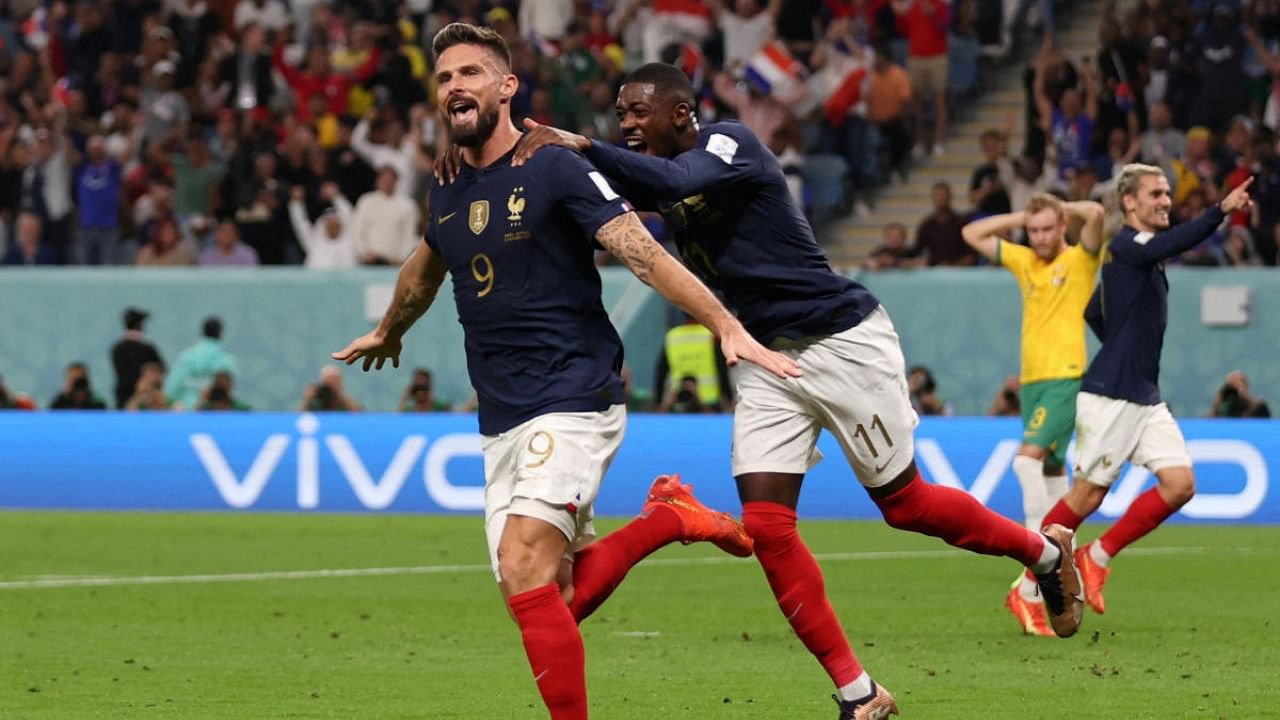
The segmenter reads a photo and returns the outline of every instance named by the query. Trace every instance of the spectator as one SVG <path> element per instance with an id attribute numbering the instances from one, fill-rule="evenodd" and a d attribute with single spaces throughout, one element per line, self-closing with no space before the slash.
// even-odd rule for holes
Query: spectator
<path id="1" fill-rule="evenodd" d="M 162 218 L 152 225 L 149 242 L 139 250 L 136 261 L 137 266 L 168 267 L 191 266 L 196 265 L 196 254 L 190 244 L 181 237 L 177 223 L 171 218 Z"/>
<path id="2" fill-rule="evenodd" d="M 716 408 L 703 402 L 699 392 L 700 386 L 697 378 L 691 375 L 687 375 L 680 378 L 678 383 L 668 391 L 658 408 L 658 412 L 680 414 L 692 414 L 717 412 Z"/>
<path id="3" fill-rule="evenodd" d="M 1211 413 L 1211 417 L 1248 418 L 1267 418 L 1271 417 L 1268 405 L 1264 400 L 1251 394 L 1248 380 L 1243 372 L 1236 370 L 1227 374 L 1223 385 L 1216 394 Z"/>
<path id="4" fill-rule="evenodd" d="M 184 151 L 171 153 L 169 158 L 174 174 L 173 209 L 181 228 L 187 231 L 193 218 L 213 216 L 219 211 L 217 191 L 225 173 L 225 166 L 214 157 L 202 131 L 195 129 L 188 134 Z"/>
<path id="5" fill-rule="evenodd" d="M 522 37 L 536 37 L 540 39 L 554 42 L 560 39 L 575 15 L 574 0 L 543 0 L 539 2 L 521 2 L 518 10 L 519 32 Z"/>
<path id="6" fill-rule="evenodd" d="M 123 337 L 112 346 L 111 357 L 116 379 L 114 391 L 117 408 L 122 408 L 134 393 L 143 369 L 147 364 L 156 364 L 163 369 L 164 360 L 154 345 L 145 339 L 143 327 L 148 315 L 147 311 L 133 307 L 125 309 L 123 320 L 125 331 Z"/>
<path id="7" fill-rule="evenodd" d="M 933 212 L 920 223 L 916 233 L 916 250 L 924 253 L 930 266 L 970 266 L 976 264 L 978 257 L 975 251 L 964 242 L 962 235 L 964 221 L 954 210 L 951 205 L 952 197 L 950 185 L 945 182 L 936 182 L 932 188 Z"/>
<path id="8" fill-rule="evenodd" d="M 411 133 L 406 133 L 403 123 L 397 117 L 372 123 L 369 116 L 355 128 L 351 138 L 351 146 L 374 168 L 391 168 L 400 182 L 393 184 L 393 189 L 398 196 L 408 198 L 413 184 L 414 161 L 417 154 L 418 146 Z M 370 136 L 380 137 L 380 142 L 371 141 Z"/>
<path id="9" fill-rule="evenodd" d="M 351 203 L 356 202 L 364 192 L 375 184 L 376 172 L 350 144 L 357 122 L 352 115 L 343 115 L 338 118 L 337 139 L 335 146 L 328 150 L 328 159 L 327 164 L 332 178 L 338 185 L 344 197 Z"/>
<path id="10" fill-rule="evenodd" d="M 24 211 L 18 215 L 15 225 L 15 240 L 8 249 L 3 261 L 3 265 L 54 265 L 57 259 L 51 247 L 41 242 L 41 222 L 38 216 L 33 213 Z"/>
<path id="11" fill-rule="evenodd" d="M 271 33 L 280 33 L 291 21 L 285 4 L 279 0 L 241 0 L 235 4 L 234 27 L 238 32 L 244 33 L 249 26 L 259 26 Z"/>
<path id="12" fill-rule="evenodd" d="M 709 0 L 713 18 L 723 36 L 723 68 L 732 71 L 748 62 L 754 54 L 772 38 L 775 24 L 782 6 L 782 0 L 760 0 Z"/>
<path id="13" fill-rule="evenodd" d="M 168 60 L 160 60 L 145 74 L 141 94 L 141 108 L 143 112 L 143 139 L 150 144 L 163 145 L 173 137 L 183 135 L 190 121 L 190 108 L 184 96 L 176 88 L 175 77 L 177 69 L 175 63 Z"/>
<path id="14" fill-rule="evenodd" d="M 390 265 L 399 266 L 412 252 L 419 241 L 418 232 L 419 215 L 417 206 L 405 196 L 396 193 L 398 171 L 388 164 L 379 170 L 376 183 L 376 189 L 362 196 L 355 206 L 352 223 L 353 227 L 352 233 L 360 262 L 366 265 Z"/>
<path id="15" fill-rule="evenodd" d="M 253 248 L 241 241 L 238 225 L 229 219 L 220 221 L 215 230 L 213 242 L 200 253 L 199 265 L 203 267 L 256 267 L 260 264 L 258 254 Z"/>
<path id="16" fill-rule="evenodd" d="M 1020 382 L 1017 375 L 1011 375 L 1006 378 L 994 397 L 986 415 L 998 417 L 1021 417 L 1020 392 Z"/>
<path id="17" fill-rule="evenodd" d="M 713 334 L 705 327 L 686 315 L 680 324 L 669 329 L 664 338 L 663 352 L 660 357 L 655 379 L 662 391 L 657 395 L 663 399 L 659 406 L 659 412 L 719 412 L 729 403 L 730 387 L 727 370 Z"/>
<path id="18" fill-rule="evenodd" d="M 198 396 L 196 409 L 202 411 L 248 411 L 252 409 L 250 405 L 241 401 L 234 393 L 234 377 L 231 371 L 217 371 L 211 378 L 209 384 L 202 389 Z"/>
<path id="19" fill-rule="evenodd" d="M 651 14 L 647 20 L 641 18 L 644 62 L 661 62 L 664 49 L 673 44 L 693 43 L 701 46 L 712 34 L 711 10 L 700 0 L 625 0 L 614 26 L 626 25 L 639 10 L 642 4 L 651 4 Z"/>
<path id="20" fill-rule="evenodd" d="M 933 153 L 941 156 L 945 151 L 944 143 L 947 130 L 947 98 L 948 55 L 947 34 L 950 22 L 951 5 L 946 0 L 892 0 L 892 7 L 897 19 L 899 30 L 908 40 L 907 69 L 914 95 L 913 102 L 916 119 L 916 156 L 923 156 L 925 148 L 925 108 L 928 103 L 933 104 L 934 128 L 931 140 Z"/>
<path id="21" fill-rule="evenodd" d="M 129 411 L 159 411 L 168 410 L 170 406 L 163 390 L 165 375 L 163 365 L 157 362 L 148 362 L 142 366 L 132 394 L 120 408 Z"/>
<path id="22" fill-rule="evenodd" d="M 448 402 L 439 398 L 434 394 L 432 373 L 427 368 L 419 368 L 414 371 L 412 379 L 402 395 L 398 408 L 402 412 L 446 412 L 450 410 Z"/>
<path id="23" fill-rule="evenodd" d="M 1192 107 L 1191 124 L 1206 126 L 1213 132 L 1223 132 L 1232 116 L 1248 111 L 1242 62 L 1246 42 L 1235 18 L 1233 3 L 1220 0 L 1213 5 L 1211 15 L 1195 42 L 1196 55 L 1194 61 L 1200 78 L 1199 89 Z"/>
<path id="24" fill-rule="evenodd" d="M 924 264 L 925 258 L 917 251 L 909 246 L 907 240 L 907 228 L 900 223 L 893 222 L 884 226 L 882 230 L 882 244 L 873 250 L 864 265 L 865 269 L 873 272 L 889 269 L 911 269 L 919 267 Z"/>
<path id="25" fill-rule="evenodd" d="M 980 145 L 986 162 L 974 170 L 971 177 L 969 193 L 969 200 L 976 214 L 982 216 L 1012 212 L 1010 199 L 1001 178 L 1011 175 L 1013 171 L 1012 164 L 1007 155 L 1007 132 L 993 128 L 984 131 L 980 138 Z"/>
<path id="26" fill-rule="evenodd" d="M 21 392 L 16 393 L 10 390 L 5 384 L 2 377 L 0 380 L 0 410 L 32 410 L 37 409 L 33 400 L 28 394 Z"/>
<path id="27" fill-rule="evenodd" d="M 221 319 L 211 315 L 202 322 L 202 339 L 181 353 L 171 369 L 164 386 L 164 391 L 175 409 L 194 409 L 199 407 L 202 393 L 209 387 L 216 374 L 223 373 L 227 378 L 227 392 L 230 397 L 229 381 L 236 368 L 236 360 L 222 345 L 223 324 Z"/>
<path id="28" fill-rule="evenodd" d="M 361 405 L 344 390 L 340 367 L 333 365 L 326 365 L 321 369 L 319 382 L 306 386 L 300 405 L 300 410 L 313 412 L 344 411 L 362 411 Z"/>
<path id="29" fill-rule="evenodd" d="M 78 361 L 70 364 L 66 370 L 63 387 L 58 395 L 50 403 L 49 408 L 53 410 L 106 410 L 105 402 L 95 394 L 91 386 L 87 366 L 83 363 Z"/>
<path id="30" fill-rule="evenodd" d="M 272 56 L 273 66 L 278 70 L 294 93 L 294 106 L 300 120 L 310 122 L 315 119 L 310 100 L 317 97 L 323 100 L 325 110 L 335 116 L 346 114 L 352 87 L 369 80 L 377 69 L 382 57 L 380 50 L 375 46 L 364 61 L 350 73 L 339 73 L 333 71 L 327 46 L 320 44 L 313 45 L 307 50 L 305 68 L 299 71 L 284 59 L 285 44 L 279 41 Z"/>
<path id="31" fill-rule="evenodd" d="M 1042 161 L 1031 155 L 1024 154 L 1018 160 L 1015 166 L 1010 168 L 1001 168 L 1006 174 L 1002 174 L 1001 181 L 1006 190 L 1011 207 L 1026 207 L 1028 201 L 1037 193 L 1048 192 L 1056 186 L 1056 162 L 1051 154 Z"/>
<path id="32" fill-rule="evenodd" d="M 800 144 L 798 122 L 790 106 L 804 94 L 804 87 L 800 85 L 792 95 L 779 98 L 761 87 L 748 81 L 740 85 L 727 73 L 718 73 L 713 83 L 714 92 L 770 150 L 778 160 L 789 180 L 799 175 L 799 165 L 804 161 L 798 150 Z M 803 206 L 803 197 L 796 197 L 798 206 Z M 801 188 L 792 187 L 794 197 Z"/>
<path id="33" fill-rule="evenodd" d="M 79 233 L 78 245 L 84 261 L 91 265 L 112 264 L 117 260 L 120 225 L 119 208 L 121 203 L 122 165 L 107 153 L 106 140 L 102 135 L 94 134 L 87 139 L 85 156 L 76 169 L 75 180 L 75 197 L 79 215 Z"/>
<path id="34" fill-rule="evenodd" d="M 1183 158 L 1186 152 L 1186 139 L 1185 134 L 1172 126 L 1173 117 L 1169 104 L 1163 100 L 1151 105 L 1148 114 L 1148 129 L 1142 134 L 1140 154 L 1145 162 L 1162 166 L 1174 159 Z"/>
<path id="35" fill-rule="evenodd" d="M 1230 229 L 1221 247 L 1220 264 L 1232 267 L 1250 267 L 1263 265 L 1260 258 L 1249 229 L 1243 226 L 1235 226 Z"/>
<path id="36" fill-rule="evenodd" d="M 876 175 L 876 136 L 866 116 L 870 82 L 870 53 L 852 36 L 850 20 L 846 18 L 832 23 L 825 38 L 812 55 L 811 62 L 829 76 L 831 89 L 822 103 L 822 152 L 844 156 L 848 168 L 845 184 L 856 214 L 862 218 L 872 214 L 864 198 Z M 783 104 L 794 104 L 798 98 L 782 98 Z"/>
<path id="37" fill-rule="evenodd" d="M 873 125 L 876 148 L 882 147 L 881 138 L 887 150 L 889 160 L 887 170 L 898 173 L 904 184 L 906 180 L 905 163 L 912 145 L 911 132 L 906 120 L 912 94 L 910 79 L 906 71 L 893 61 L 887 45 L 882 45 L 876 48 L 868 91 L 866 117 Z"/>
<path id="38" fill-rule="evenodd" d="M 908 372 L 908 388 L 912 407 L 918 415 L 939 415 L 948 416 L 953 415 L 954 411 L 950 404 L 942 400 L 936 393 L 936 382 L 930 370 L 923 366 L 914 366 Z"/>
<path id="39" fill-rule="evenodd" d="M 272 76 L 271 56 L 263 26 L 255 22 L 237 27 L 240 36 L 236 51 L 224 57 L 220 62 L 219 74 L 223 82 L 230 84 L 233 107 L 240 111 L 253 111 L 263 118 L 273 98 L 275 82 Z M 245 1 L 237 6 L 237 10 L 251 4 Z"/>
<path id="40" fill-rule="evenodd" d="M 1067 87 L 1062 93 L 1060 101 L 1055 105 L 1052 101 L 1045 84 L 1047 71 L 1043 63 L 1036 68 L 1035 87 L 1035 99 L 1039 110 L 1040 127 L 1047 139 L 1045 144 L 1053 146 L 1053 154 L 1058 160 L 1058 179 L 1069 180 L 1071 173 L 1079 164 L 1090 160 L 1094 126 L 1098 113 L 1098 91 L 1096 75 L 1086 57 L 1082 73 L 1085 83 L 1084 95 L 1074 87 Z"/>
<path id="41" fill-rule="evenodd" d="M 67 264 L 75 261 L 76 257 L 71 245 L 72 235 L 73 209 L 71 192 L 72 180 L 64 127 L 65 118 L 60 110 L 55 115 L 52 128 L 36 128 L 33 159 L 22 175 L 23 208 L 37 216 L 41 222 L 43 244 L 51 248 L 58 264 Z"/>
<path id="42" fill-rule="evenodd" d="M 313 225 L 309 218 L 305 205 L 305 190 L 299 185 L 293 189 L 288 209 L 295 234 L 305 250 L 305 266 L 314 269 L 343 269 L 357 266 L 359 262 L 352 231 L 352 207 L 335 184 L 330 182 L 321 186 L 321 198 L 332 204 Z"/>

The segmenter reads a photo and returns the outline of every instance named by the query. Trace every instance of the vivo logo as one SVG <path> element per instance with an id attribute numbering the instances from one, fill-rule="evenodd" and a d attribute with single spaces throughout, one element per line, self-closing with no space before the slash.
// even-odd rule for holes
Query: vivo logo
<path id="1" fill-rule="evenodd" d="M 360 503 L 368 509 L 380 510 L 392 505 L 421 458 L 423 480 L 427 493 L 434 503 L 447 510 L 474 511 L 483 509 L 484 487 L 452 485 L 444 471 L 449 461 L 458 457 L 482 456 L 480 437 L 475 433 L 443 435 L 429 446 L 425 435 L 406 435 L 390 462 L 376 480 L 348 438 L 340 434 L 317 435 L 321 424 L 314 414 L 302 414 L 296 421 L 297 438 L 281 433 L 268 435 L 242 478 L 238 478 L 213 437 L 205 433 L 191 434 L 189 441 L 197 457 L 225 502 L 233 508 L 247 508 L 254 505 L 292 444 L 296 455 L 296 498 L 298 508 L 313 509 L 320 505 L 320 456 L 322 444 L 335 461 Z"/>
<path id="2" fill-rule="evenodd" d="M 1243 440 L 1219 439 L 1187 440 L 1188 451 L 1194 465 L 1233 465 L 1243 470 L 1245 478 L 1244 487 L 1234 493 L 1215 493 L 1199 492 L 1180 512 L 1187 517 L 1197 519 L 1232 520 L 1249 517 L 1260 508 L 1266 498 L 1269 478 L 1266 461 L 1256 446 Z M 967 491 L 985 506 L 990 501 L 997 487 L 1006 476 L 1012 477 L 1011 464 L 1020 445 L 1020 440 L 1006 439 L 998 442 L 970 486 L 966 488 L 938 442 L 932 439 L 920 438 L 916 444 L 916 454 L 926 476 L 940 484 Z M 1142 467 L 1130 466 L 1114 485 L 1098 511 L 1105 517 L 1119 517 L 1148 484 L 1151 474 Z M 1074 441 L 1067 451 L 1068 467 L 1074 466 Z"/>

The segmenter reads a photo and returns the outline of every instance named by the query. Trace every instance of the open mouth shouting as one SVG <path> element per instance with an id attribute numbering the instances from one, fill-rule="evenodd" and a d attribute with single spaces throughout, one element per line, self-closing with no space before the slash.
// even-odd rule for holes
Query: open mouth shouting
<path id="1" fill-rule="evenodd" d="M 447 111 L 450 124 L 455 126 L 464 125 L 475 123 L 478 118 L 478 103 L 473 99 L 466 97 L 459 97 L 449 101 L 447 105 Z"/>
<path id="2" fill-rule="evenodd" d="M 642 153 L 647 153 L 648 146 L 641 135 L 636 134 L 626 136 L 625 141 L 626 145 L 630 150 Z"/>

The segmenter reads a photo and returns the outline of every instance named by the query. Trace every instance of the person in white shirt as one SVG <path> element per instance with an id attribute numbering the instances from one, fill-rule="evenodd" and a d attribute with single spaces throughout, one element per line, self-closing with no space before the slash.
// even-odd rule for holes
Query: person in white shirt
<path id="1" fill-rule="evenodd" d="M 366 117 L 357 125 L 352 134 L 351 147 L 374 168 L 389 166 L 394 169 L 399 180 L 396 192 L 407 199 L 413 186 L 414 165 L 418 147 L 418 132 L 406 132 L 403 123 L 396 117 L 382 122 L 382 143 L 374 143 L 369 138 L 371 127 L 370 117 Z"/>
<path id="2" fill-rule="evenodd" d="M 775 23 L 783 0 L 769 0 L 765 6 L 763 0 L 711 0 L 709 3 L 718 26 L 722 30 L 724 41 L 724 68 L 733 69 L 746 64 L 772 37 Z"/>
<path id="3" fill-rule="evenodd" d="M 396 169 L 389 165 L 383 165 L 378 172 L 375 190 L 361 196 L 356 205 L 352 225 L 352 234 L 360 263 L 367 265 L 400 265 L 413 251 L 419 241 L 419 214 L 417 205 L 406 197 L 396 192 L 399 176 Z"/>
<path id="4" fill-rule="evenodd" d="M 279 0 L 245 0 L 236 4 L 233 20 L 234 27 L 239 32 L 248 24 L 257 24 L 270 32 L 279 32 L 290 24 L 290 16 L 284 3 Z"/>
<path id="5" fill-rule="evenodd" d="M 518 14 L 518 22 L 520 35 L 527 38 L 534 35 L 550 41 L 558 41 L 564 34 L 569 22 L 573 20 L 575 12 L 574 0 L 536 0 L 521 2 Z"/>
<path id="6" fill-rule="evenodd" d="M 356 267 L 359 263 L 352 230 L 352 208 L 335 183 L 328 182 L 320 187 L 320 197 L 332 205 L 314 224 L 310 221 L 305 205 L 305 189 L 299 185 L 293 188 L 288 210 L 295 234 L 307 254 L 303 266 L 314 269 L 335 269 Z"/>

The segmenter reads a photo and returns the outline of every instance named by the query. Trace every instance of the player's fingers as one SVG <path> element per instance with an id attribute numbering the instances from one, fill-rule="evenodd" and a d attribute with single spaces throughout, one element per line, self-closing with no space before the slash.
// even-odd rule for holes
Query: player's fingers
<path id="1" fill-rule="evenodd" d="M 371 366 L 373 359 L 373 357 L 369 355 L 365 355 L 363 360 L 362 369 L 363 372 L 368 372 Z"/>
<path id="2" fill-rule="evenodd" d="M 392 360 L 393 368 L 398 369 L 399 367 L 399 357 L 398 352 L 396 355 L 392 356 Z"/>
<path id="3" fill-rule="evenodd" d="M 526 117 L 523 121 L 523 126 L 527 129 L 532 130 L 539 127 L 542 127 L 541 124 L 531 118 Z"/>

